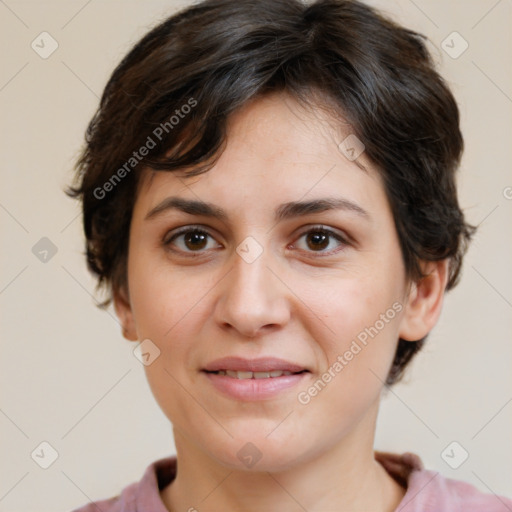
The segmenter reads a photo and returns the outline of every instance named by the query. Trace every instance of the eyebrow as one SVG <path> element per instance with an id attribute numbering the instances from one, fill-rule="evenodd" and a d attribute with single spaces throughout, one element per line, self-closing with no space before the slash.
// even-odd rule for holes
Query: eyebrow
<path id="1" fill-rule="evenodd" d="M 370 219 L 370 217 L 367 211 L 357 204 L 347 199 L 336 197 L 327 197 L 306 201 L 294 201 L 281 204 L 275 211 L 275 220 L 276 222 L 307 215 L 333 210 L 343 210 L 352 212 L 364 218 Z M 217 219 L 224 222 L 228 222 L 228 215 L 223 209 L 211 203 L 197 200 L 192 200 L 174 196 L 166 198 L 153 208 L 147 213 L 144 220 L 149 220 L 157 217 L 170 210 L 178 210 L 191 215 L 208 217 Z"/>

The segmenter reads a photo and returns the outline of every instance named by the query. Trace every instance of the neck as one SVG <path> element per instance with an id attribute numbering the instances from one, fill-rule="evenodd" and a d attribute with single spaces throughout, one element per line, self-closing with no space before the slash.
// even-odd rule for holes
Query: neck
<path id="1" fill-rule="evenodd" d="M 373 445 L 376 414 L 365 425 L 364 419 L 358 429 L 321 453 L 306 458 L 289 469 L 276 472 L 233 469 L 219 463 L 195 445 L 175 427 L 174 432 L 178 464 L 176 477 L 171 484 L 161 491 L 162 500 L 170 512 L 199 510 L 206 512 L 219 510 L 253 512 L 264 510 L 279 510 L 283 512 L 318 512 L 328 510 L 371 510 L 377 512 L 394 512 L 406 492 L 374 458 Z"/>

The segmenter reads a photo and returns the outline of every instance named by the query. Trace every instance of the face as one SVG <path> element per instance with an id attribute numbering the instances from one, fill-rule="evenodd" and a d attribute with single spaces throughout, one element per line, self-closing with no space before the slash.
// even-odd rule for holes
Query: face
<path id="1" fill-rule="evenodd" d="M 133 340 L 149 340 L 161 353 L 145 370 L 154 396 L 184 443 L 226 467 L 242 467 L 242 449 L 262 456 L 257 469 L 283 469 L 334 449 L 347 439 L 357 437 L 375 417 L 379 396 L 401 335 L 406 335 L 408 285 L 392 214 L 379 173 L 363 153 L 353 162 L 337 146 L 351 132 L 347 124 L 340 129 L 321 110 L 305 111 L 289 96 L 277 94 L 251 102 L 230 119 L 226 148 L 213 169 L 195 178 L 168 172 L 155 172 L 139 189 L 131 224 L 128 264 L 129 300 L 116 299 L 116 309 Z M 211 211 L 186 206 L 188 200 L 211 204 Z M 259 373 L 222 374 L 223 368 L 235 371 L 253 369 Z M 264 371 L 280 370 L 293 373 L 272 377 Z M 313 202 L 309 209 L 291 203 Z M 243 358 L 239 360 L 215 362 L 226 357 Z"/>

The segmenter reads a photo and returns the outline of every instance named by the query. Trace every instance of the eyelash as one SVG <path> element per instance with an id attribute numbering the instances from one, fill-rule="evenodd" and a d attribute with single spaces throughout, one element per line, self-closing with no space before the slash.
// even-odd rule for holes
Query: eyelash
<path id="1" fill-rule="evenodd" d="M 298 236 L 298 239 L 311 233 L 322 233 L 340 242 L 342 247 L 336 250 L 331 250 L 330 252 L 314 251 L 305 251 L 312 253 L 316 257 L 324 257 L 333 255 L 343 249 L 343 247 L 349 245 L 348 237 L 345 237 L 336 232 L 321 225 L 317 225 L 309 228 Z M 208 236 L 214 238 L 210 233 L 199 226 L 190 225 L 180 229 L 177 231 L 169 238 L 167 233 L 162 242 L 165 247 L 174 252 L 185 254 L 189 257 L 201 257 L 205 251 L 186 251 L 170 249 L 172 242 L 181 235 L 189 233 L 194 233 Z"/>

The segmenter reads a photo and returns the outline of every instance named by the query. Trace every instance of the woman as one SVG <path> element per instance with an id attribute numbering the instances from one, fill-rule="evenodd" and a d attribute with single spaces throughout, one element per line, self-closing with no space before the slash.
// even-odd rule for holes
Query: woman
<path id="1" fill-rule="evenodd" d="M 401 27 L 360 2 L 340 0 L 319 1 L 306 5 L 297 0 L 206 0 L 171 17 L 147 34 L 120 63 L 106 86 L 99 109 L 88 129 L 87 143 L 77 168 L 78 185 L 68 192 L 82 200 L 89 267 L 109 290 L 126 339 L 140 342 L 137 348 L 154 396 L 173 426 L 177 455 L 151 464 L 141 481 L 124 489 L 120 496 L 86 505 L 79 511 L 178 511 L 261 510 L 482 511 L 512 510 L 512 502 L 426 470 L 417 456 L 374 452 L 373 444 L 380 397 L 384 386 L 397 382 L 439 318 L 445 290 L 456 286 L 463 256 L 474 229 L 465 221 L 457 200 L 455 177 L 463 146 L 456 101 L 434 68 L 421 36 Z"/>

